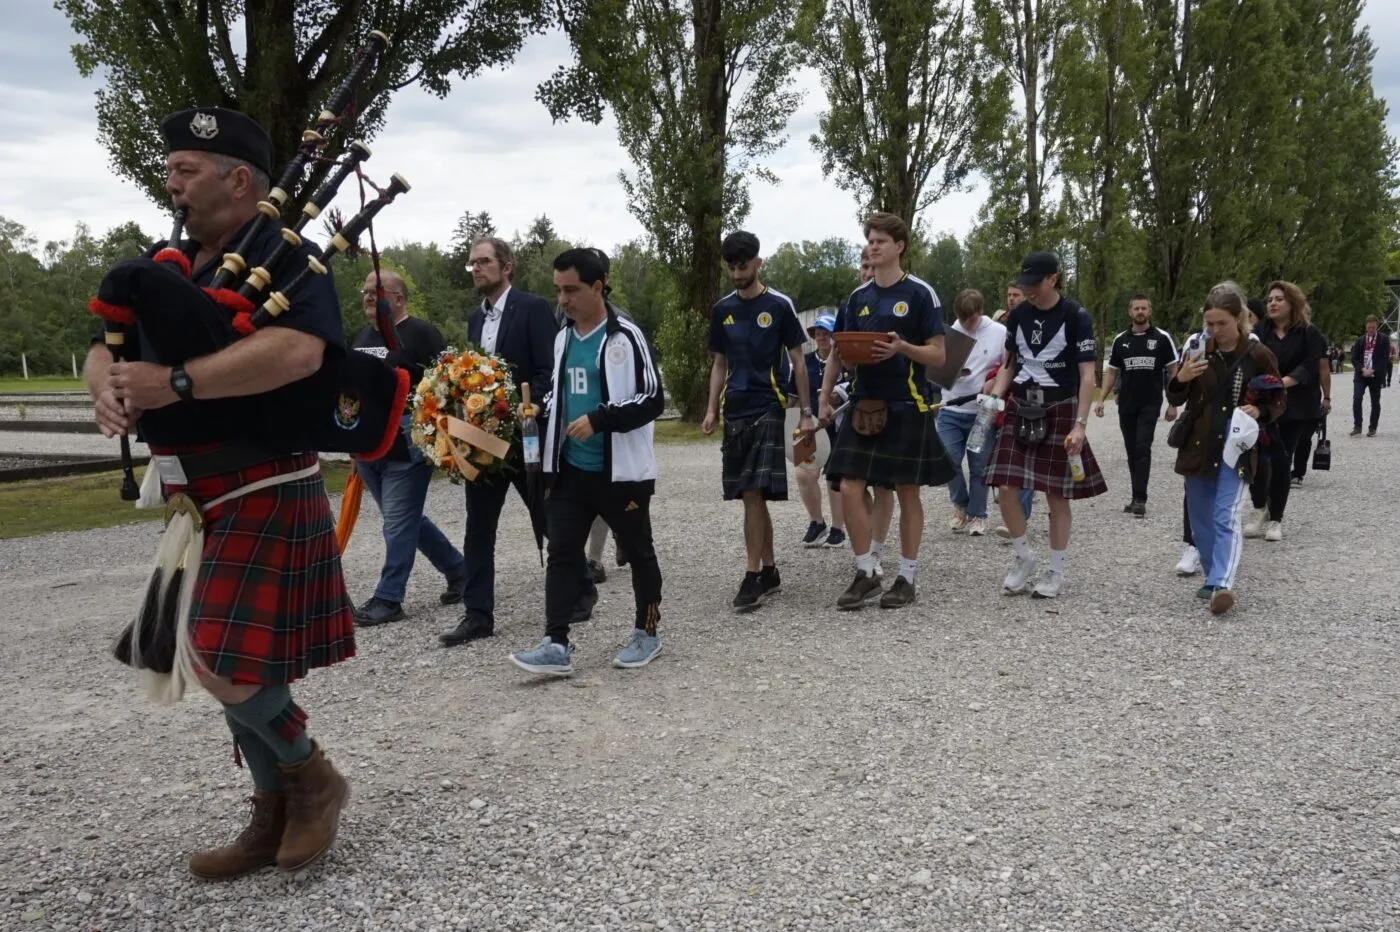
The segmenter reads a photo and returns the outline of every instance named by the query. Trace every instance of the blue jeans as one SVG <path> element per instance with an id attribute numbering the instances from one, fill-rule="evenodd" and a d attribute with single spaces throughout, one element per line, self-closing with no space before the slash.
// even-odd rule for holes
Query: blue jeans
<path id="1" fill-rule="evenodd" d="M 356 462 L 355 467 L 366 487 L 381 510 L 383 535 L 385 543 L 385 560 L 374 596 L 389 602 L 401 603 L 405 596 L 407 582 L 415 561 L 417 550 L 421 550 L 435 568 L 451 582 L 460 581 L 466 574 L 464 557 L 423 511 L 433 469 L 431 463 L 378 460 L 370 463 Z"/>
<path id="2" fill-rule="evenodd" d="M 965 510 L 968 518 L 986 518 L 988 489 L 984 483 L 984 475 L 992 450 L 990 442 L 979 454 L 966 451 L 967 442 L 977 416 L 976 412 L 944 409 L 939 411 L 936 424 L 939 437 L 956 472 L 949 486 L 949 499 L 952 504 Z M 967 460 L 968 478 L 964 479 L 962 468 L 964 454 Z"/>
<path id="3" fill-rule="evenodd" d="M 1249 487 L 1239 476 L 1237 472 L 1222 461 L 1215 477 L 1187 477 L 1185 481 L 1186 496 L 1192 536 L 1199 554 L 1207 586 L 1231 589 L 1243 552 L 1242 510 Z"/>

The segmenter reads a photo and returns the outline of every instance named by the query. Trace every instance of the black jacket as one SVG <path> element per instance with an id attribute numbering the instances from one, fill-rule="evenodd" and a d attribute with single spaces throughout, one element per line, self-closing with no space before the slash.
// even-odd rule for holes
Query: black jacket
<path id="1" fill-rule="evenodd" d="M 1391 364 L 1390 353 L 1390 343 L 1388 334 L 1378 332 L 1376 336 L 1376 343 L 1373 353 L 1373 371 L 1375 376 L 1383 379 Z M 1364 346 L 1366 337 L 1364 333 L 1354 342 L 1351 353 L 1351 359 L 1354 369 L 1354 376 L 1355 380 L 1361 380 L 1364 361 Z"/>
<path id="2" fill-rule="evenodd" d="M 538 403 L 551 389 L 554 341 L 559 328 L 553 309 L 541 297 L 510 287 L 497 335 L 495 353 L 509 364 L 517 386 L 529 383 L 532 401 Z M 486 314 L 479 303 L 468 318 L 468 338 L 474 346 L 480 347 Z"/>
<path id="3" fill-rule="evenodd" d="M 1259 322 L 1255 332 L 1263 346 L 1273 353 L 1281 377 L 1291 377 L 1299 383 L 1287 389 L 1287 406 L 1281 421 L 1317 420 L 1322 417 L 1321 406 L 1320 365 L 1326 355 L 1327 341 L 1318 328 L 1310 323 L 1289 329 L 1282 338 L 1277 336 L 1272 322 L 1266 318 Z"/>

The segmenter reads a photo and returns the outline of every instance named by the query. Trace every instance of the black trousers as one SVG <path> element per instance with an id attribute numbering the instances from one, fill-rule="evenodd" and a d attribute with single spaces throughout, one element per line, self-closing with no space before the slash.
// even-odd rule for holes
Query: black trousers
<path id="1" fill-rule="evenodd" d="M 1321 419 L 1307 425 L 1299 440 L 1293 456 L 1291 476 L 1300 480 L 1304 478 L 1309 468 L 1313 449 L 1313 436 L 1321 430 Z"/>
<path id="2" fill-rule="evenodd" d="M 1268 520 L 1282 521 L 1290 493 L 1291 467 L 1299 442 L 1305 432 L 1310 432 L 1315 422 L 1310 419 L 1283 421 L 1279 423 L 1278 439 L 1260 448 L 1259 465 L 1250 489 L 1253 508 L 1268 508 Z"/>
<path id="3" fill-rule="evenodd" d="M 1194 546 L 1194 541 L 1190 521 L 1188 500 L 1183 494 L 1183 544 L 1190 546 Z"/>
<path id="4" fill-rule="evenodd" d="M 1382 379 L 1378 376 L 1363 378 L 1358 376 L 1354 381 L 1353 410 L 1353 425 L 1355 429 L 1360 430 L 1362 425 L 1363 397 L 1368 392 L 1370 396 L 1371 406 L 1368 428 L 1374 431 L 1378 426 L 1381 407 L 1380 403 L 1382 384 Z"/>
<path id="5" fill-rule="evenodd" d="M 463 552 L 466 570 L 463 591 L 463 605 L 466 615 L 479 617 L 494 625 L 494 555 L 500 515 L 512 485 L 528 508 L 529 502 L 525 485 L 526 475 L 518 449 L 513 451 L 513 468 L 506 473 L 492 473 L 465 484 L 466 524 Z M 575 582 L 574 600 L 596 590 L 588 574 L 586 562 Z"/>
<path id="6" fill-rule="evenodd" d="M 619 548 L 626 551 L 632 571 L 632 584 L 636 609 L 635 626 L 655 635 L 663 582 L 654 549 L 649 507 L 651 494 L 638 491 L 640 484 L 611 482 L 604 474 L 580 471 L 564 462 L 546 499 L 549 538 L 546 574 L 546 634 L 557 643 L 566 643 L 581 574 L 587 570 L 586 544 L 595 518 L 602 517 L 616 536 Z"/>
<path id="7" fill-rule="evenodd" d="M 1131 480 L 1132 500 L 1146 502 L 1152 458 L 1152 451 L 1157 423 L 1161 413 L 1161 406 L 1125 409 L 1120 405 L 1118 412 L 1120 428 L 1124 440 Z"/>

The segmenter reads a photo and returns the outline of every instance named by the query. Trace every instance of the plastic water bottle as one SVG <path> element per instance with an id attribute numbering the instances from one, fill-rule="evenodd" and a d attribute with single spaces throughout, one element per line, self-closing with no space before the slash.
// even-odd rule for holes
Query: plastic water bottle
<path id="1" fill-rule="evenodd" d="M 523 458 L 526 471 L 530 473 L 538 472 L 541 468 L 539 431 L 536 419 L 532 416 L 521 417 L 521 435 Z M 529 388 L 527 384 L 522 386 L 522 401 L 527 407 L 531 405 Z"/>
<path id="2" fill-rule="evenodd" d="M 971 431 L 966 449 L 968 453 L 979 454 L 985 450 L 990 443 L 996 414 L 1004 408 L 1004 403 L 1001 399 L 981 394 L 978 399 L 978 414 Z"/>
<path id="3" fill-rule="evenodd" d="M 1076 483 L 1084 480 L 1086 476 L 1082 455 L 1079 453 L 1073 453 L 1068 456 L 1071 476 Z M 1066 437 L 1065 445 L 1068 449 L 1070 439 Z"/>

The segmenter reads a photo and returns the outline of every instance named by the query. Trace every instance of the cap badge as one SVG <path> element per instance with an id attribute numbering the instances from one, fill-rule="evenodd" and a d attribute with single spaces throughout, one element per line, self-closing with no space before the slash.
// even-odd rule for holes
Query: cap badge
<path id="1" fill-rule="evenodd" d="M 190 130 L 198 139 L 207 140 L 215 138 L 219 131 L 216 117 L 212 114 L 197 112 L 192 119 L 190 125 Z"/>

